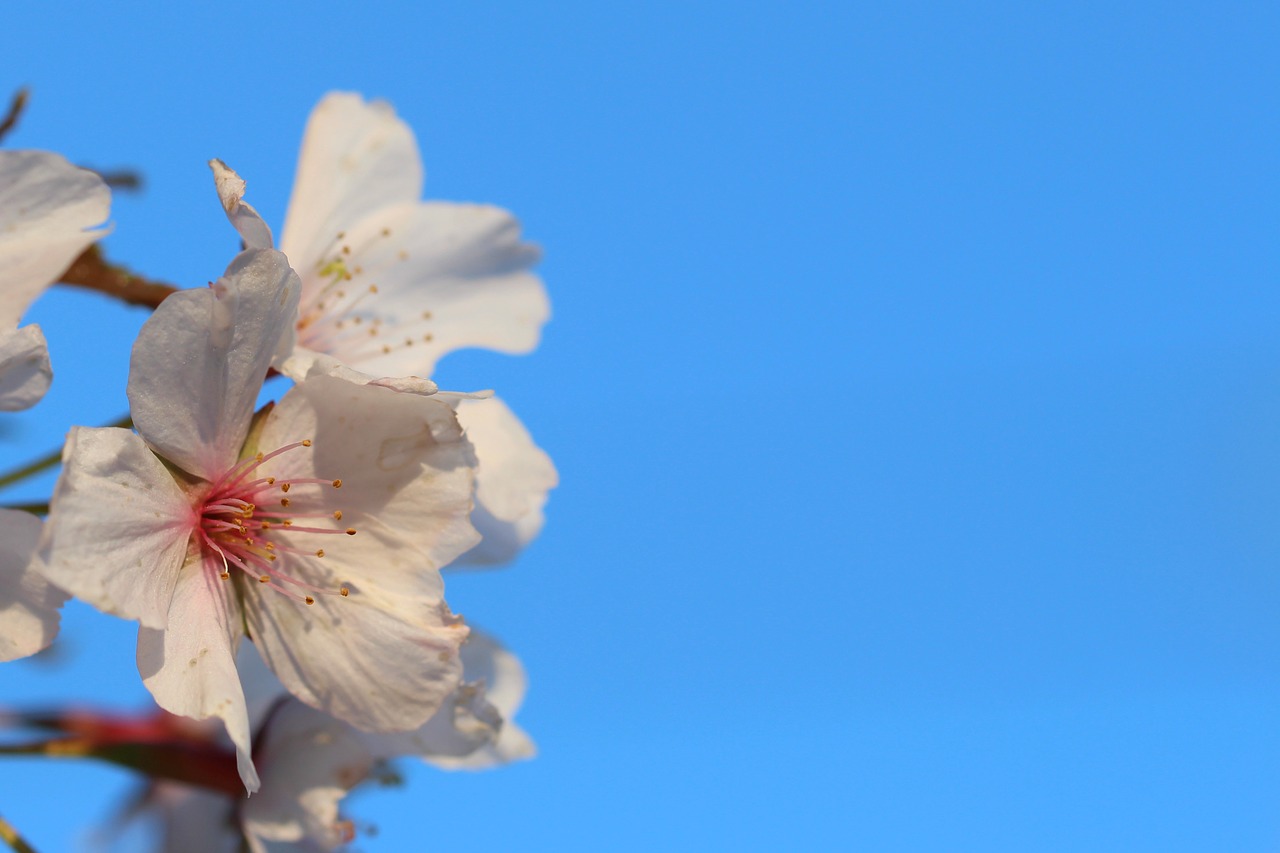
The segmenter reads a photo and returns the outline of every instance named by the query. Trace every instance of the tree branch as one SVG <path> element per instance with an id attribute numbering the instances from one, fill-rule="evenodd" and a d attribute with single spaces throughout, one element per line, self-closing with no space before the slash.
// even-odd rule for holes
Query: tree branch
<path id="1" fill-rule="evenodd" d="M 60 283 L 98 291 L 119 299 L 127 303 L 154 309 L 170 294 L 178 289 L 166 283 L 150 281 L 134 274 L 121 266 L 108 263 L 96 244 L 86 249 L 71 265 L 60 279 Z"/>
<path id="2" fill-rule="evenodd" d="M 29 98 L 29 90 L 23 86 L 17 90 L 11 100 L 10 105 L 4 117 L 0 122 L 0 141 L 16 126 Z"/>
<path id="3" fill-rule="evenodd" d="M 0 817 L 0 839 L 9 845 L 10 848 L 18 853 L 36 853 L 35 849 L 28 844 L 17 831 L 15 827 L 2 817 Z"/>

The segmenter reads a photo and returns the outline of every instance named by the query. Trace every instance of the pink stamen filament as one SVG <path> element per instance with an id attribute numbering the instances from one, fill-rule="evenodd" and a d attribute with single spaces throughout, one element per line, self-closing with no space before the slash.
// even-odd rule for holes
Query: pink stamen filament
<path id="1" fill-rule="evenodd" d="M 324 549 L 306 549 L 272 539 L 270 531 L 305 534 L 355 534 L 354 528 L 337 529 L 293 525 L 295 519 L 341 518 L 341 511 L 309 512 L 290 510 L 291 499 L 305 503 L 314 492 L 293 493 L 291 497 L 276 497 L 289 492 L 291 486 L 341 486 L 341 481 L 309 477 L 292 479 L 271 477 L 247 478 L 264 463 L 290 450 L 311 446 L 311 440 L 303 440 L 241 461 L 216 480 L 201 508 L 199 534 L 207 565 L 224 579 L 230 577 L 231 566 L 238 569 L 260 584 L 302 603 L 314 604 L 312 596 L 299 594 L 283 585 L 321 595 L 349 595 L 348 587 L 324 588 L 291 576 L 281 568 L 279 557 L 288 554 L 323 557 Z"/>

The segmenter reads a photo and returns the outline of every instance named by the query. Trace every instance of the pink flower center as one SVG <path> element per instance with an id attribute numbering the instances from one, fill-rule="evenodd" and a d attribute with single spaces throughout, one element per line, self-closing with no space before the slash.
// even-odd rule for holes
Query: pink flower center
<path id="1" fill-rule="evenodd" d="M 307 605 L 314 605 L 314 595 L 349 595 L 348 587 L 323 588 L 290 575 L 290 555 L 324 556 L 323 548 L 305 549 L 289 544 L 281 534 L 287 533 L 291 542 L 296 534 L 332 535 L 337 534 L 355 535 L 355 528 L 323 525 L 342 520 L 342 510 L 315 511 L 315 488 L 341 488 L 341 480 L 258 476 L 260 465 L 284 453 L 313 444 L 307 439 L 243 460 L 216 480 L 205 497 L 199 513 L 199 535 L 206 567 L 219 573 L 220 578 L 229 580 L 236 569 L 260 584 Z"/>

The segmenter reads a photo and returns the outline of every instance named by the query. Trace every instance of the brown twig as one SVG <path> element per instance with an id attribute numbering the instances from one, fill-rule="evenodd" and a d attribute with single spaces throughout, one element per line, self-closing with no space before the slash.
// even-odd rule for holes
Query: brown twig
<path id="1" fill-rule="evenodd" d="M 111 171 L 95 170 L 105 183 L 113 189 L 129 192 L 140 191 L 143 187 L 144 181 L 140 172 L 126 169 L 120 169 Z"/>
<path id="2" fill-rule="evenodd" d="M 0 840 L 3 840 L 10 848 L 18 853 L 36 853 L 35 849 L 19 834 L 15 827 L 2 817 L 0 817 Z"/>
<path id="3" fill-rule="evenodd" d="M 17 89 L 11 100 L 9 108 L 0 124 L 0 141 L 16 126 L 29 98 L 29 90 L 24 87 Z"/>
<path id="4" fill-rule="evenodd" d="M 174 286 L 161 282 L 150 281 L 132 273 L 123 267 L 111 264 L 106 261 L 97 245 L 92 245 L 78 257 L 61 277 L 60 283 L 98 291 L 119 299 L 127 303 L 154 309 L 169 295 L 177 290 Z"/>

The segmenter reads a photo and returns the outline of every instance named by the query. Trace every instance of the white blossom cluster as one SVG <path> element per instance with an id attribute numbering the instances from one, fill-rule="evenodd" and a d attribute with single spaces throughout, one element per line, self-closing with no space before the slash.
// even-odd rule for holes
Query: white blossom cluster
<path id="1" fill-rule="evenodd" d="M 234 760 L 244 794 L 233 797 L 226 787 L 154 780 L 146 803 L 165 827 L 165 850 L 334 850 L 351 839 L 352 825 L 339 817 L 340 798 L 389 758 L 414 755 L 443 767 L 486 767 L 532 755 L 532 742 L 511 720 L 524 694 L 524 672 L 515 657 L 450 611 L 440 570 L 459 564 L 508 561 L 539 532 L 556 470 L 509 408 L 489 392 L 442 392 L 429 377 L 443 354 L 469 346 L 521 354 L 534 348 L 550 311 L 542 282 L 530 269 L 540 256 L 508 212 L 491 206 L 421 201 L 424 172 L 413 134 L 387 104 L 335 92 L 316 105 L 305 130 L 295 183 L 279 239 L 245 199 L 245 182 L 221 160 L 211 162 L 217 196 L 244 246 L 212 285 L 175 291 L 156 306 L 133 344 L 127 388 L 133 429 L 76 427 L 68 434 L 47 517 L 0 509 L 0 660 L 31 655 L 55 639 L 59 608 L 69 595 L 138 625 L 137 662 L 142 681 L 163 710 L 194 721 L 221 721 L 213 738 Z M 111 193 L 99 177 L 49 152 L 0 150 L 0 409 L 33 406 L 51 384 L 49 356 L 39 327 L 18 325 L 26 307 L 106 230 Z M 269 387 L 289 388 L 259 409 L 264 381 Z"/>

